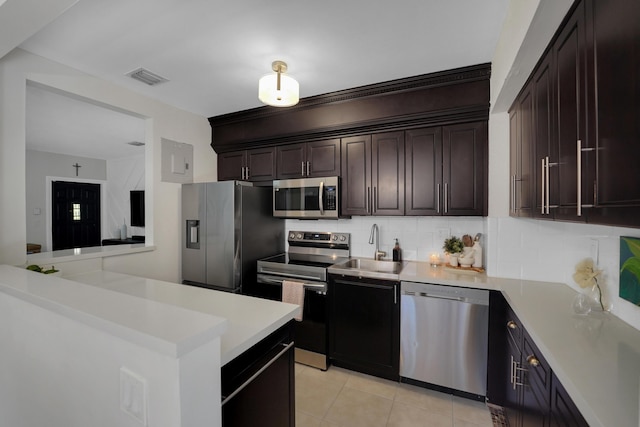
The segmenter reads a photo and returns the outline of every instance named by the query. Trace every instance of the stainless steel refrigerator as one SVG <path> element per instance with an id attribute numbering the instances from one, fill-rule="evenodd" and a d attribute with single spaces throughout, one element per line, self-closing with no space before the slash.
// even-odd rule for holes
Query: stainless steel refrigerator
<path id="1" fill-rule="evenodd" d="M 235 181 L 218 182 L 186 184 L 182 185 L 182 280 L 186 284 L 238 293 L 252 294 L 251 290 L 255 285 L 257 260 L 284 252 L 285 220 L 272 217 L 272 191 L 270 187 L 255 187 L 250 183 Z"/>

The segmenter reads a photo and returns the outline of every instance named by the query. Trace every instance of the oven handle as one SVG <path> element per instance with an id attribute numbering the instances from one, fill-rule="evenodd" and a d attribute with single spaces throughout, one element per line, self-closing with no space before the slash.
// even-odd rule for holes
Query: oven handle
<path id="1" fill-rule="evenodd" d="M 278 279 L 262 276 L 258 276 L 258 283 L 265 283 L 269 284 L 282 285 L 282 283 L 285 279 L 278 278 Z M 326 284 L 304 283 L 304 288 L 313 290 L 324 291 L 326 290 Z"/>

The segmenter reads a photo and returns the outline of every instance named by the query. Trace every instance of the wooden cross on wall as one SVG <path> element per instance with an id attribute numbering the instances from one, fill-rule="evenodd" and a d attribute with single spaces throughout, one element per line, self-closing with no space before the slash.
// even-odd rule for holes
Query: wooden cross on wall
<path id="1" fill-rule="evenodd" d="M 76 161 L 76 164 L 72 165 L 75 169 L 76 167 L 76 176 L 78 176 L 79 168 L 83 166 L 79 165 Z"/>

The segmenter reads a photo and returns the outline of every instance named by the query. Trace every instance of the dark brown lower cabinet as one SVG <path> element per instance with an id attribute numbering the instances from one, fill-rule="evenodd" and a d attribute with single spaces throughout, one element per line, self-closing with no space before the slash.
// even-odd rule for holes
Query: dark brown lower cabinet
<path id="1" fill-rule="evenodd" d="M 549 365 L 500 292 L 493 291 L 490 297 L 489 348 L 487 398 L 489 403 L 503 408 L 510 427 L 588 426 L 588 425 L 571 399 L 553 373 Z"/>
<path id="2" fill-rule="evenodd" d="M 560 382 L 555 375 L 552 375 L 551 384 L 551 408 L 550 427 L 588 427 L 588 423 L 586 422 Z"/>
<path id="3" fill-rule="evenodd" d="M 222 427 L 295 427 L 295 391 L 293 326 L 293 320 L 224 366 L 221 371 L 222 381 Z"/>
<path id="4" fill-rule="evenodd" d="M 329 350 L 332 363 L 338 366 L 395 381 L 399 381 L 399 353 L 400 345 L 399 330 L 400 324 L 399 283 L 395 282 L 344 276 L 330 276 L 328 293 L 330 307 L 329 330 Z"/>

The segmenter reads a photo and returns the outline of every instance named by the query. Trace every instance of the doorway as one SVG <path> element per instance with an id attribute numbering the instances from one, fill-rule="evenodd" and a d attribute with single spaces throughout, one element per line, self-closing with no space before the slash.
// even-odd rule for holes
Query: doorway
<path id="1" fill-rule="evenodd" d="M 96 184 L 61 181 L 52 181 L 52 246 L 54 251 L 59 250 L 75 248 L 97 246 L 101 245 L 100 185 Z"/>

